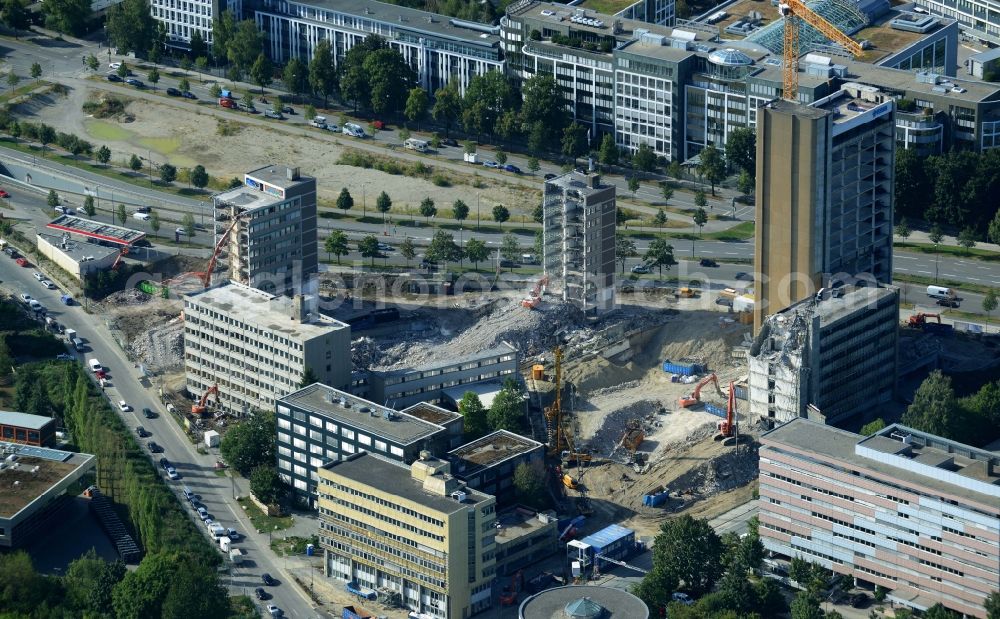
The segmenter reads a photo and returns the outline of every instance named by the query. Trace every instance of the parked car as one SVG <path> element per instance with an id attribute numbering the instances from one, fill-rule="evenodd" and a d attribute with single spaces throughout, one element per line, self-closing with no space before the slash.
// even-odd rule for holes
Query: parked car
<path id="1" fill-rule="evenodd" d="M 672 600 L 687 605 L 693 604 L 693 600 L 686 594 L 682 592 L 676 592 L 672 594 Z"/>
<path id="2" fill-rule="evenodd" d="M 268 573 L 263 573 L 261 576 L 261 580 L 265 586 L 274 586 L 278 584 L 276 580 Z"/>
<path id="3" fill-rule="evenodd" d="M 733 307 L 733 302 L 730 298 L 720 297 L 715 300 L 715 304 L 728 307 Z"/>
<path id="4" fill-rule="evenodd" d="M 266 608 L 268 612 L 272 618 L 278 618 L 283 617 L 284 613 L 280 608 L 273 604 L 268 604 Z"/>
<path id="5" fill-rule="evenodd" d="M 443 146 L 452 147 L 457 147 L 459 144 L 455 139 L 451 138 L 443 138 L 440 142 Z"/>
<path id="6" fill-rule="evenodd" d="M 705 267 L 718 267 L 718 263 L 714 260 L 706 258 L 702 258 L 699 262 L 700 266 Z"/>
<path id="7" fill-rule="evenodd" d="M 35 312 L 40 314 L 44 314 L 47 312 L 46 308 L 42 305 L 36 300 L 31 300 L 28 304 L 30 308 Z"/>
<path id="8" fill-rule="evenodd" d="M 182 93 L 179 89 L 171 87 L 166 88 L 166 94 L 170 96 L 181 96 Z"/>
<path id="9" fill-rule="evenodd" d="M 234 100 L 230 98 L 224 97 L 220 98 L 218 102 L 221 107 L 232 109 L 236 109 L 236 104 Z"/>
<path id="10" fill-rule="evenodd" d="M 394 251 L 395 249 L 394 247 L 386 243 L 378 243 L 378 247 L 379 251 L 384 251 L 388 252 L 390 251 Z"/>
<path id="11" fill-rule="evenodd" d="M 742 280 L 750 282 L 754 281 L 753 275 L 748 273 L 742 272 L 738 272 L 735 276 L 735 280 Z"/>
<path id="12" fill-rule="evenodd" d="M 145 87 L 145 83 L 136 78 L 126 78 L 125 83 L 132 86 L 140 89 Z"/>
<path id="13" fill-rule="evenodd" d="M 521 174 L 520 168 L 512 164 L 507 164 L 503 166 L 503 170 L 516 174 Z"/>
<path id="14" fill-rule="evenodd" d="M 201 520 L 204 521 L 211 519 L 207 510 L 204 506 L 199 506 L 196 510 Z"/>
<path id="15" fill-rule="evenodd" d="M 154 419 L 157 415 L 151 409 L 147 408 L 142 408 L 142 412 L 145 418 L 150 419 Z"/>
<path id="16" fill-rule="evenodd" d="M 295 115 L 296 113 L 292 107 L 288 105 L 284 105 L 281 110 L 281 112 L 291 115 Z"/>
<path id="17" fill-rule="evenodd" d="M 20 257 L 16 258 L 16 264 L 17 264 L 22 267 L 27 267 L 31 266 L 27 259 L 23 257 Z"/>
<path id="18" fill-rule="evenodd" d="M 550 180 L 556 177 L 556 174 L 552 173 L 548 173 L 543 176 L 544 180 Z"/>
<path id="19" fill-rule="evenodd" d="M 331 122 L 327 122 L 324 127 L 326 130 L 331 131 L 337 133 L 341 132 L 341 128 L 335 123 Z"/>
<path id="20" fill-rule="evenodd" d="M 161 453 L 164 451 L 163 448 L 153 441 L 150 441 L 147 445 L 147 447 L 151 453 Z"/>
<path id="21" fill-rule="evenodd" d="M 135 430 L 136 434 L 138 438 L 144 438 L 150 436 L 150 433 L 142 426 L 138 426 Z"/>
<path id="22" fill-rule="evenodd" d="M 10 197 L 9 193 L 5 190 L 1 188 L 0 189 L 0 198 L 10 198 Z"/>
<path id="23" fill-rule="evenodd" d="M 281 120 L 285 118 L 281 112 L 273 109 L 269 109 L 264 112 L 265 117 Z"/>
<path id="24" fill-rule="evenodd" d="M 110 70 L 116 70 L 120 69 L 121 65 L 121 62 L 113 62 L 108 65 L 108 66 Z"/>
<path id="25" fill-rule="evenodd" d="M 175 229 L 175 233 L 181 235 L 186 235 L 186 231 L 183 227 L 179 227 Z"/>
<path id="26" fill-rule="evenodd" d="M 500 268 L 516 268 L 521 265 L 517 262 L 512 260 L 506 259 L 500 259 Z"/>
<path id="27" fill-rule="evenodd" d="M 197 96 L 192 93 L 193 92 L 187 91 L 183 91 L 181 94 L 182 97 L 186 99 L 197 100 Z"/>
<path id="28" fill-rule="evenodd" d="M 375 129 L 380 131 L 385 129 L 386 125 L 384 121 L 379 120 L 375 120 L 371 123 Z"/>
<path id="29" fill-rule="evenodd" d="M 484 160 L 483 162 L 483 166 L 489 168 L 498 169 L 501 167 L 500 164 L 495 161 L 491 160 Z"/>
<path id="30" fill-rule="evenodd" d="M 22 293 L 18 295 L 20 299 L 23 303 L 28 304 L 34 299 L 30 295 L 26 293 Z"/>
<path id="31" fill-rule="evenodd" d="M 38 281 L 40 282 L 44 280 L 44 276 L 39 272 L 33 272 L 32 276 Z"/>
<path id="32" fill-rule="evenodd" d="M 121 77 L 114 73 L 108 73 L 106 77 L 107 80 L 111 82 L 121 82 L 123 81 Z"/>
<path id="33" fill-rule="evenodd" d="M 159 466 L 164 470 L 165 470 L 171 466 L 169 460 L 164 457 L 163 457 L 159 459 Z"/>
<path id="34" fill-rule="evenodd" d="M 56 356 L 57 361 L 58 360 L 65 361 L 73 361 L 74 359 L 75 358 L 71 355 L 66 353 L 61 353 Z"/>
<path id="35" fill-rule="evenodd" d="M 120 400 L 118 403 L 118 408 L 123 412 L 128 412 L 132 410 L 131 406 L 124 400 Z"/>
<path id="36" fill-rule="evenodd" d="M 941 298 L 936 301 L 937 305 L 945 307 L 954 308 L 960 307 L 960 301 L 956 299 L 948 298 Z"/>
<path id="37" fill-rule="evenodd" d="M 171 480 L 179 480 L 180 476 L 174 467 L 168 467 L 166 470 L 167 477 Z"/>
<path id="38" fill-rule="evenodd" d="M 631 272 L 635 274 L 648 274 L 651 272 L 649 267 L 645 265 L 636 265 L 631 268 Z"/>
<path id="39" fill-rule="evenodd" d="M 56 287 L 54 283 L 48 280 L 41 280 L 41 285 L 48 289 L 52 290 L 56 289 Z"/>

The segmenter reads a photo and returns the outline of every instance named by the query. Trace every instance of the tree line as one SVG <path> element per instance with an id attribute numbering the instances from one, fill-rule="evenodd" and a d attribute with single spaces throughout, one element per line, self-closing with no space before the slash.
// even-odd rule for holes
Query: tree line
<path id="1" fill-rule="evenodd" d="M 1000 437 L 1000 380 L 986 383 L 976 393 L 963 397 L 957 396 L 950 377 L 937 370 L 925 379 L 914 394 L 913 401 L 901 417 L 901 423 L 915 429 L 974 446 L 985 446 Z"/>

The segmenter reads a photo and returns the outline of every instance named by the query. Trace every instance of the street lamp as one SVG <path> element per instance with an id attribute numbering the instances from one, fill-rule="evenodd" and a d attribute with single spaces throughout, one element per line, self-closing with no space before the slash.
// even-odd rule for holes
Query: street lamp
<path id="1" fill-rule="evenodd" d="M 362 182 L 363 200 L 363 217 L 366 217 L 366 188 L 367 182 L 363 183 Z"/>
<path id="2" fill-rule="evenodd" d="M 476 230 L 478 234 L 480 231 L 480 201 L 481 195 L 477 193 L 477 223 Z"/>

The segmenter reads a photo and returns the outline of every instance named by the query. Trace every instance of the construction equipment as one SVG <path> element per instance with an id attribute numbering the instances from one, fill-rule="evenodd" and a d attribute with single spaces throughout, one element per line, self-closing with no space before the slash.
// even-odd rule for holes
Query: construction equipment
<path id="1" fill-rule="evenodd" d="M 916 313 L 918 314 L 911 315 L 908 320 L 908 325 L 911 327 L 920 327 L 924 326 L 929 318 L 934 318 L 938 324 L 942 324 L 941 318 L 940 314 L 932 313 Z"/>
<path id="2" fill-rule="evenodd" d="M 522 572 L 520 570 L 511 576 L 511 585 L 504 588 L 501 593 L 499 599 L 501 606 L 511 606 L 516 604 L 519 591 L 520 591 L 521 587 Z"/>
<path id="3" fill-rule="evenodd" d="M 620 439 L 611 453 L 609 457 L 613 457 L 619 449 L 624 449 L 628 454 L 628 460 L 625 464 L 632 464 L 635 458 L 636 451 L 643 441 L 645 436 L 641 421 L 637 419 L 631 419 L 626 423 L 626 427 Z"/>
<path id="4" fill-rule="evenodd" d="M 548 278 L 543 275 L 537 282 L 526 298 L 521 301 L 522 306 L 530 309 L 534 309 L 540 304 L 542 295 L 543 294 L 548 283 Z"/>
<path id="5" fill-rule="evenodd" d="M 862 45 L 843 33 L 828 21 L 808 8 L 803 0 L 779 0 L 779 12 L 784 18 L 783 61 L 783 99 L 798 103 L 799 30 L 800 26 L 799 20 L 804 21 L 830 40 L 841 45 L 854 56 L 860 56 L 863 52 Z"/>
<path id="6" fill-rule="evenodd" d="M 211 277 L 223 247 L 230 235 L 237 225 L 245 216 L 243 215 L 233 217 L 232 221 L 220 237 L 216 244 L 212 254 L 209 259 L 206 270 L 202 272 L 198 271 L 184 273 L 161 283 L 160 286 L 166 286 L 180 282 L 193 275 L 199 279 L 205 289 L 209 288 L 211 284 Z"/>
<path id="7" fill-rule="evenodd" d="M 719 434 L 715 436 L 714 440 L 719 441 L 729 438 L 735 433 L 736 429 L 735 390 L 734 383 L 730 382 L 726 419 L 718 422 L 718 430 Z"/>
<path id="8" fill-rule="evenodd" d="M 699 382 L 690 396 L 683 396 L 679 398 L 678 403 L 681 408 L 688 408 L 700 402 L 701 392 L 702 388 L 710 383 L 714 383 L 716 389 L 720 395 L 725 395 L 722 391 L 719 385 L 717 375 L 712 373 Z"/>
<path id="9" fill-rule="evenodd" d="M 120 266 L 123 260 L 124 256 L 128 255 L 130 249 L 130 245 L 125 245 L 121 247 L 121 248 L 114 262 L 110 267 L 112 271 L 116 271 Z"/>
<path id="10" fill-rule="evenodd" d="M 207 411 L 207 403 L 210 396 L 215 395 L 215 405 L 219 406 L 219 389 L 217 384 L 215 384 L 204 393 L 197 404 L 192 405 L 191 412 L 194 415 L 203 416 Z"/>
<path id="11" fill-rule="evenodd" d="M 573 442 L 571 434 L 566 431 L 562 414 L 561 404 L 562 380 L 562 351 L 560 346 L 554 350 L 555 366 L 555 398 L 552 405 L 545 409 L 545 416 L 548 428 L 549 454 L 554 455 L 558 454 L 564 463 L 574 462 L 578 464 L 592 461 L 592 455 L 577 451 Z"/>
<path id="12" fill-rule="evenodd" d="M 562 477 L 562 482 L 565 487 L 569 489 L 574 489 L 572 490 L 578 489 L 578 485 L 576 481 L 573 477 L 568 474 L 564 474 Z"/>

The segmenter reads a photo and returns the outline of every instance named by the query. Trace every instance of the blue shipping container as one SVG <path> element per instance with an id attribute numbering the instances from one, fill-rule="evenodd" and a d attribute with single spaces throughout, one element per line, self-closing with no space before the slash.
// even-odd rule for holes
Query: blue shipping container
<path id="1" fill-rule="evenodd" d="M 680 364 L 672 363 L 667 359 L 663 364 L 663 371 L 688 376 L 703 372 L 706 368 L 701 364 Z"/>
<path id="2" fill-rule="evenodd" d="M 613 524 L 585 538 L 581 542 L 588 545 L 592 548 L 594 555 L 600 554 L 615 559 L 619 559 L 629 556 L 635 548 L 635 536 L 634 531 L 616 524 Z"/>
<path id="3" fill-rule="evenodd" d="M 737 399 L 748 400 L 748 391 L 747 387 L 741 386 L 735 386 L 735 396 Z"/>
<path id="4" fill-rule="evenodd" d="M 725 418 L 727 415 L 726 409 L 710 403 L 705 403 L 705 411 L 717 416 Z"/>

